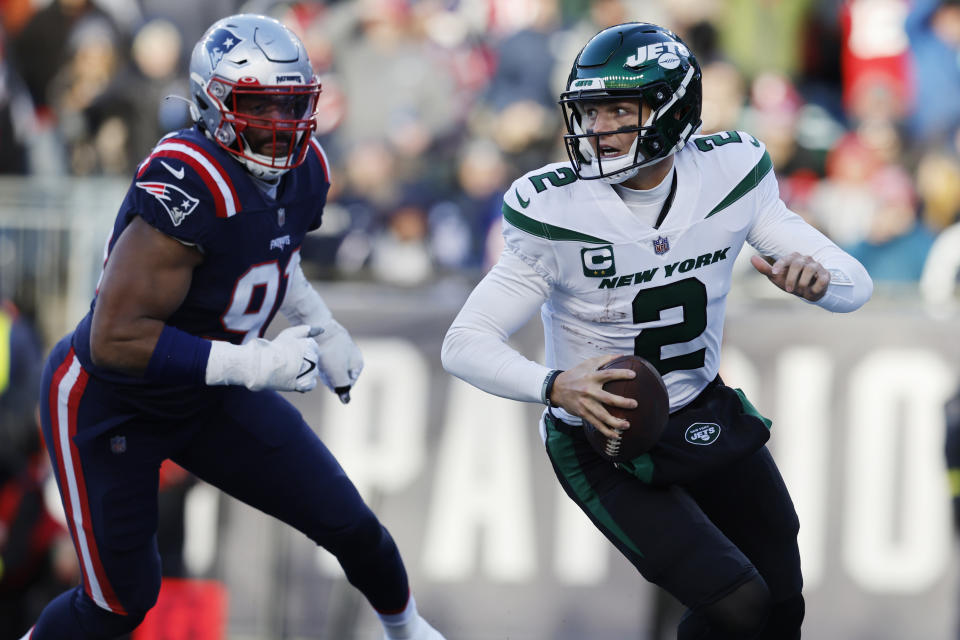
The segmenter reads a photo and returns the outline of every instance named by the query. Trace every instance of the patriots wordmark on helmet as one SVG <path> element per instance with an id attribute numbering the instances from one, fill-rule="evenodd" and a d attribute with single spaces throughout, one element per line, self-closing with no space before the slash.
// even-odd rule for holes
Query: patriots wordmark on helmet
<path id="1" fill-rule="evenodd" d="M 136 182 L 137 187 L 146 191 L 155 197 L 162 205 L 167 212 L 175 226 L 179 226 L 187 216 L 194 211 L 198 203 L 199 199 L 188 194 L 181 189 L 171 184 L 160 182 L 144 182 Z"/>

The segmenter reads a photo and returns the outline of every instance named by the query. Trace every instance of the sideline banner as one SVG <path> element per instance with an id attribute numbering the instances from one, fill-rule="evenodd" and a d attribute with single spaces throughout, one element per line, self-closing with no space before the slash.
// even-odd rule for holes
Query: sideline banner
<path id="1" fill-rule="evenodd" d="M 325 391 L 290 396 L 336 456 L 400 545 L 420 608 L 450 639 L 607 640 L 672 638 L 674 609 L 646 584 L 561 492 L 536 432 L 540 407 L 489 396 L 444 373 L 439 359 L 443 336 L 467 292 L 459 289 L 430 294 L 383 289 L 354 291 L 340 285 L 323 291 L 338 317 L 359 342 L 367 365 L 346 407 Z M 917 311 L 868 307 L 854 314 L 833 316 L 801 302 L 780 306 L 730 306 L 721 374 L 729 385 L 741 387 L 756 407 L 774 421 L 770 444 L 800 513 L 807 613 L 803 635 L 818 639 L 941 640 L 953 639 L 957 578 L 943 451 L 943 404 L 959 383 L 960 351 L 955 320 L 930 319 Z M 255 637 L 279 618 L 290 638 L 376 637 L 377 624 L 367 605 L 345 581 L 331 557 L 304 538 L 231 501 L 218 533 L 220 566 L 231 593 L 230 638 Z M 541 358 L 542 338 L 537 317 L 512 340 L 528 357 Z"/>

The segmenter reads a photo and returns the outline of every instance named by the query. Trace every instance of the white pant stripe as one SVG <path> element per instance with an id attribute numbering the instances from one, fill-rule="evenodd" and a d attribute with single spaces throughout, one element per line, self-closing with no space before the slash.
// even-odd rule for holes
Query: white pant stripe
<path id="1" fill-rule="evenodd" d="M 64 469 L 64 473 L 72 511 L 70 515 L 73 521 L 80 553 L 91 594 L 97 605 L 108 611 L 113 611 L 103 596 L 91 558 L 84 525 L 82 506 L 80 500 L 76 475 L 73 465 L 72 446 L 69 430 L 69 397 L 81 371 L 80 361 L 74 355 L 69 369 L 60 382 L 57 392 L 57 406 L 56 427 Z"/>

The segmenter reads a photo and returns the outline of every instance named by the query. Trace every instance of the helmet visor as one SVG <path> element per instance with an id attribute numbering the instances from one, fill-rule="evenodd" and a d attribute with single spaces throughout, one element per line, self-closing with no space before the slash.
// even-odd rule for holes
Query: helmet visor
<path id="1" fill-rule="evenodd" d="M 312 116 L 316 104 L 315 93 L 305 90 L 279 92 L 258 90 L 254 91 L 238 88 L 233 91 L 233 109 L 237 116 L 245 119 L 258 121 L 267 120 L 276 121 L 282 124 L 299 122 Z"/>

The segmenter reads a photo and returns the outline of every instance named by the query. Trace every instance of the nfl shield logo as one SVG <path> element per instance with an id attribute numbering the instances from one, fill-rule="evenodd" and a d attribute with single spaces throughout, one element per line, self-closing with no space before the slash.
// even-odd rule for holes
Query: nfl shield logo
<path id="1" fill-rule="evenodd" d="M 666 253 L 669 249 L 669 242 L 667 238 L 661 236 L 653 240 L 653 246 L 656 254 L 661 255 Z"/>
<path id="2" fill-rule="evenodd" d="M 110 448 L 112 453 L 116 454 L 120 454 L 125 452 L 127 447 L 126 442 L 125 436 L 120 435 L 110 438 Z"/>

